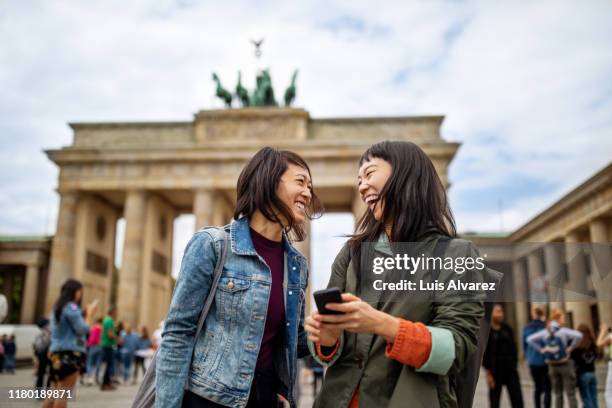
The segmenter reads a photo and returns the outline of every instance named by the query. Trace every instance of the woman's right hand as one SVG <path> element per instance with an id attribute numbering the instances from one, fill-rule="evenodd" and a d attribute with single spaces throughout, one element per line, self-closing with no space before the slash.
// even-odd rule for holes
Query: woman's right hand
<path id="1" fill-rule="evenodd" d="M 333 324 L 326 324 L 319 321 L 320 314 L 315 311 L 305 319 L 304 328 L 308 334 L 308 339 L 315 343 L 318 343 L 323 346 L 330 347 L 336 344 L 343 330 L 335 328 Z"/>

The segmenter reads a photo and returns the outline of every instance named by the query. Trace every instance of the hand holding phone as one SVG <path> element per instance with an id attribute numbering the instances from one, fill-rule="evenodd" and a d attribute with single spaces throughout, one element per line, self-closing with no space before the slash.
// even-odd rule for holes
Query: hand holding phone
<path id="1" fill-rule="evenodd" d="M 343 314 L 343 312 L 329 310 L 325 307 L 329 303 L 343 303 L 340 289 L 336 287 L 325 289 L 314 292 L 313 294 L 317 308 L 320 314 Z"/>

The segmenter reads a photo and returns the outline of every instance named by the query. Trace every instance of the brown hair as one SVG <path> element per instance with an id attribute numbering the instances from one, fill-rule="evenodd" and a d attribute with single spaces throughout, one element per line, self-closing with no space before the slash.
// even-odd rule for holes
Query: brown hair
<path id="1" fill-rule="evenodd" d="M 545 316 L 545 312 L 541 305 L 533 305 L 531 309 L 534 314 L 539 318 L 541 318 Z"/>
<path id="2" fill-rule="evenodd" d="M 259 210 L 266 219 L 282 225 L 286 233 L 292 232 L 294 241 L 302 241 L 306 236 L 303 226 L 295 223 L 291 209 L 278 198 L 277 191 L 281 178 L 287 169 L 289 164 L 293 164 L 307 170 L 310 176 L 310 170 L 305 160 L 295 153 L 287 150 L 280 150 L 270 147 L 264 147 L 256 153 L 243 169 L 238 179 L 237 186 L 237 202 L 233 217 L 237 219 L 243 216 L 250 218 L 255 211 Z M 305 213 L 310 220 L 317 217 L 323 212 L 323 206 L 311 187 L 311 202 Z M 283 225 L 281 218 L 286 219 L 289 225 Z"/>
<path id="3" fill-rule="evenodd" d="M 583 336 L 580 342 L 577 347 L 583 349 L 588 349 L 592 347 L 595 343 L 595 340 L 593 332 L 591 331 L 590 327 L 583 323 L 578 326 L 577 330 L 581 332 Z"/>

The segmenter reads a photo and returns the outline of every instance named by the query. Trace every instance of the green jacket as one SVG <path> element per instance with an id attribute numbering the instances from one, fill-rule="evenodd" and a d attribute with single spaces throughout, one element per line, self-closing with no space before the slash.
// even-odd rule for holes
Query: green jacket
<path id="1" fill-rule="evenodd" d="M 483 303 L 472 298 L 463 301 L 420 298 L 419 302 L 408 299 L 409 294 L 400 291 L 388 293 L 377 302 L 369 302 L 379 295 L 367 285 L 363 285 L 364 294 L 359 286 L 347 242 L 334 261 L 328 287 L 339 287 L 342 291 L 355 294 L 379 309 L 391 315 L 415 322 L 421 322 L 427 326 L 432 335 L 432 348 L 429 359 L 419 370 L 385 356 L 386 340 L 373 334 L 344 332 L 340 340 L 340 348 L 330 362 L 322 363 L 315 354 L 313 344 L 309 343 L 311 353 L 321 363 L 328 366 L 322 390 L 315 402 L 315 408 L 336 408 L 347 407 L 356 388 L 359 387 L 359 406 L 367 408 L 394 407 L 457 407 L 454 385 L 454 373 L 461 371 L 469 355 L 477 349 L 479 322 L 484 313 Z M 479 257 L 478 253 L 470 242 L 462 239 L 453 239 L 446 250 L 445 257 Z M 430 234 L 417 244 L 416 253 L 431 256 L 440 235 Z M 375 245 L 374 251 L 384 256 L 394 256 L 384 233 Z"/>

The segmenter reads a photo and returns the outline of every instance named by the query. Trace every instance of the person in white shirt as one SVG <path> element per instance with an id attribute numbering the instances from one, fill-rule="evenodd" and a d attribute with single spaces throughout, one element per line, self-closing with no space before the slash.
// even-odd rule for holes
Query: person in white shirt
<path id="1" fill-rule="evenodd" d="M 582 332 L 564 327 L 565 321 L 565 316 L 564 312 L 558 309 L 554 309 L 551 313 L 550 320 L 546 329 L 543 329 L 531 335 L 526 339 L 529 346 L 544 354 L 546 362 L 549 367 L 550 376 L 554 395 L 555 408 L 563 408 L 563 392 L 567 395 L 568 401 L 570 408 L 577 408 L 577 399 L 575 394 L 576 386 L 576 374 L 570 356 L 572 349 L 576 347 L 582 338 Z"/>

